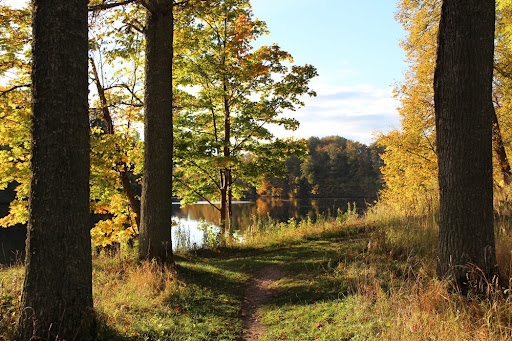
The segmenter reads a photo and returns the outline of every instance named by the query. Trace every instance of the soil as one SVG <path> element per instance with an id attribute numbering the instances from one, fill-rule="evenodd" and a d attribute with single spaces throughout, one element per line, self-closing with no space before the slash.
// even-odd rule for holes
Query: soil
<path id="1" fill-rule="evenodd" d="M 285 271 L 278 266 L 267 266 L 258 272 L 253 279 L 252 279 L 246 292 L 242 308 L 243 324 L 243 331 L 242 340 L 249 341 L 257 341 L 259 338 L 266 330 L 260 320 L 259 311 L 260 307 L 271 299 L 275 289 L 275 282 L 285 276 Z"/>

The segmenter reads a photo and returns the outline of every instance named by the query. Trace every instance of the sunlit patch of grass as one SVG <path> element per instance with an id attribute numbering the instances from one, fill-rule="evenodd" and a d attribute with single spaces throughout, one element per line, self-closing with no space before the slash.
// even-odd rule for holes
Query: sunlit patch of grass
<path id="1" fill-rule="evenodd" d="M 212 250 L 197 250 L 176 253 L 177 267 L 173 269 L 150 262 L 138 262 L 135 250 L 112 257 L 100 256 L 94 258 L 93 293 L 100 329 L 99 340 L 238 340 L 241 334 L 241 308 L 244 294 L 251 277 L 264 267 L 279 266 L 285 275 L 273 284 L 272 298 L 261 308 L 262 320 L 268 329 L 261 340 L 512 340 L 512 304 L 511 287 L 497 288 L 489 298 L 458 296 L 446 282 L 437 280 L 435 274 L 437 239 L 436 217 L 403 217 L 377 210 L 363 217 L 348 216 L 320 219 L 314 224 L 310 221 L 268 225 L 269 230 L 249 232 L 243 244 L 231 243 L 229 247 L 219 246 Z M 23 267 L 0 268 L 0 340 L 11 338 L 16 317 L 23 278 Z M 501 275 L 510 279 L 512 271 L 512 229 L 509 222 L 503 220 L 497 228 L 497 256 Z"/>
<path id="2" fill-rule="evenodd" d="M 141 321 L 146 320 L 147 313 L 156 312 L 161 309 L 164 295 L 174 284 L 173 272 L 166 269 L 155 263 L 145 262 L 137 265 L 135 255 L 131 257 L 99 257 L 95 259 L 93 275 L 93 294 L 95 307 L 104 324 L 111 326 L 116 330 L 118 334 L 126 336 L 139 334 L 134 328 Z"/>
<path id="3" fill-rule="evenodd" d="M 12 340 L 15 326 L 19 316 L 19 304 L 21 297 L 21 293 L 24 277 L 24 267 L 17 265 L 18 266 L 6 267 L 0 267 L 0 340 Z"/>
<path id="4" fill-rule="evenodd" d="M 237 295 L 223 291 L 238 280 L 244 281 L 246 278 L 237 273 L 222 270 L 203 262 L 190 261 L 183 259 L 178 262 L 179 274 L 173 270 L 151 262 L 136 263 L 135 257 L 116 260 L 108 259 L 95 261 L 94 291 L 95 307 L 101 319 L 101 324 L 105 327 L 103 339 L 169 340 L 213 340 L 232 339 L 241 329 L 239 314 L 241 303 L 241 294 Z"/>
<path id="5" fill-rule="evenodd" d="M 288 245 L 292 243 L 300 242 L 306 239 L 317 238 L 325 238 L 325 236 L 342 234 L 346 235 L 364 233 L 367 226 L 363 220 L 359 219 L 357 214 L 355 208 L 344 213 L 340 211 L 337 217 L 327 217 L 320 215 L 313 220 L 309 218 L 299 222 L 293 218 L 289 219 L 288 222 L 275 222 L 270 219 L 264 222 L 258 221 L 254 221 L 250 228 L 248 228 L 242 238 L 244 247 L 252 247 L 256 248 L 277 246 L 282 245 Z"/>
<path id="6" fill-rule="evenodd" d="M 356 340 L 368 340 L 373 333 L 374 326 L 378 321 L 373 320 L 368 320 L 366 302 L 357 302 L 353 296 L 349 298 L 318 302 L 308 305 L 286 305 L 274 310 L 270 313 L 264 313 L 263 322 L 270 327 L 262 340 Z"/>
<path id="7" fill-rule="evenodd" d="M 512 336 L 512 299 L 498 289 L 488 300 L 481 297 L 463 297 L 454 292 L 447 282 L 437 280 L 435 276 L 435 258 L 437 243 L 437 226 L 434 217 L 417 217 L 404 220 L 387 218 L 388 225 L 375 224 L 375 228 L 362 230 L 355 237 L 343 232 L 343 228 L 328 229 L 318 240 L 310 236 L 303 237 L 301 242 L 287 246 L 286 254 L 296 253 L 295 261 L 289 263 L 297 272 L 277 282 L 278 292 L 272 303 L 265 306 L 262 312 L 262 319 L 268 328 L 263 340 L 477 340 L 510 340 Z M 497 236 L 498 252 L 506 250 L 506 266 L 510 266 L 510 239 Z M 369 219 L 365 221 L 366 225 L 376 222 Z M 362 225 L 360 220 L 355 226 Z"/>

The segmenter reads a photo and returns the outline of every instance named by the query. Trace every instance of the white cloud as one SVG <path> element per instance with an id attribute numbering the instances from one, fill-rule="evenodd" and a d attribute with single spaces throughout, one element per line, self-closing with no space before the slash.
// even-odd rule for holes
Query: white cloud
<path id="1" fill-rule="evenodd" d="M 327 84 L 318 84 L 311 87 L 317 92 L 317 97 L 305 99 L 306 106 L 298 111 L 287 114 L 301 121 L 300 128 L 294 132 L 285 132 L 281 130 L 272 130 L 279 136 L 294 136 L 298 138 L 308 138 L 312 136 L 322 137 L 336 135 L 367 144 L 373 142 L 373 135 L 376 131 L 387 132 L 399 126 L 399 116 L 396 109 L 398 102 L 392 95 L 392 88 L 385 89 L 366 84 L 358 84 L 351 86 L 331 86 Z"/>
<path id="2" fill-rule="evenodd" d="M 27 6 L 29 2 L 28 0 L 0 0 L 0 4 L 7 5 L 17 9 L 23 8 Z"/>

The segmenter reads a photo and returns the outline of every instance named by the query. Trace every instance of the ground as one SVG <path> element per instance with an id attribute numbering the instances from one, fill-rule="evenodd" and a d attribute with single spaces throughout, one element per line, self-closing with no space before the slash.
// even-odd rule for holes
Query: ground
<path id="1" fill-rule="evenodd" d="M 285 271 L 279 266 L 275 265 L 271 265 L 260 270 L 251 281 L 245 295 L 242 309 L 243 319 L 243 340 L 250 341 L 255 341 L 266 331 L 260 320 L 258 311 L 262 304 L 266 303 L 271 297 L 275 288 L 274 283 L 285 275 Z"/>

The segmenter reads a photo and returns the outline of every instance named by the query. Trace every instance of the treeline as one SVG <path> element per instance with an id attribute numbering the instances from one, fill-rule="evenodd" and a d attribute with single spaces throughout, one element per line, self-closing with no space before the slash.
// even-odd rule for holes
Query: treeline
<path id="1" fill-rule="evenodd" d="M 264 196 L 295 197 L 299 198 L 312 197 L 324 198 L 329 197 L 362 198 L 375 198 L 382 187 L 380 168 L 383 164 L 379 154 L 383 152 L 383 148 L 374 144 L 370 146 L 338 136 L 330 136 L 325 138 L 311 137 L 307 140 L 308 155 L 302 159 L 294 155 L 286 160 L 287 173 L 286 177 L 264 179 L 261 183 L 259 188 L 254 190 L 254 194 Z"/>

